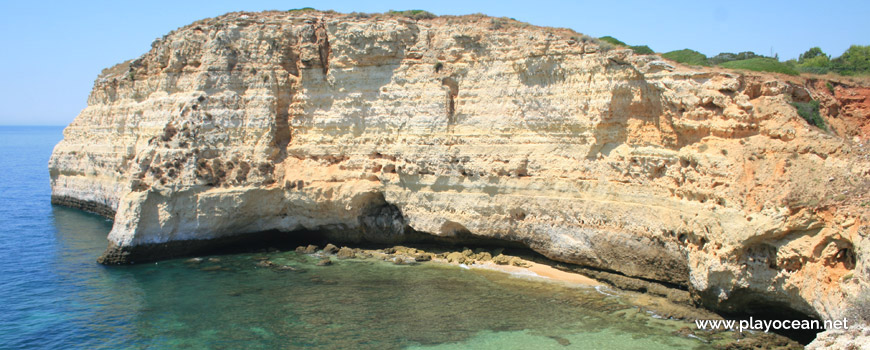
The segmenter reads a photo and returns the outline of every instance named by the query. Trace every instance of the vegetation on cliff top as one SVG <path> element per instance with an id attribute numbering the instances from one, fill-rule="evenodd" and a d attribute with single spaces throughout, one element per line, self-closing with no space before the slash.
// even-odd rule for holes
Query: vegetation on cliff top
<path id="1" fill-rule="evenodd" d="M 766 57 L 750 51 L 737 53 L 722 53 L 709 58 L 699 52 L 687 49 L 673 51 L 662 54 L 662 57 L 680 63 L 699 66 L 720 66 L 726 68 L 781 73 L 791 75 L 797 75 L 804 73 L 825 74 L 830 72 L 842 75 L 865 75 L 870 74 L 870 46 L 853 45 L 839 57 L 833 59 L 818 47 L 813 47 L 804 53 L 796 60 L 792 59 L 784 62 L 779 61 L 778 57 Z"/>
<path id="2" fill-rule="evenodd" d="M 814 47 L 799 56 L 797 60 L 791 60 L 784 62 L 802 72 L 820 74 L 825 74 L 831 72 L 843 75 L 863 75 L 870 74 L 870 46 L 853 45 L 840 56 L 832 59 L 830 55 L 826 54 L 818 47 Z"/>
<path id="3" fill-rule="evenodd" d="M 601 41 L 609 43 L 614 45 L 621 46 L 628 46 L 626 43 L 619 40 L 611 36 L 603 36 L 598 38 Z"/>
<path id="4" fill-rule="evenodd" d="M 628 48 L 632 50 L 637 54 L 643 55 L 656 53 L 649 46 L 645 45 L 629 45 L 622 41 L 615 38 L 611 36 L 604 36 L 598 38 L 599 41 L 610 44 L 616 46 Z"/>
<path id="5" fill-rule="evenodd" d="M 388 14 L 401 16 L 408 17 L 419 20 L 420 19 L 430 19 L 438 17 L 430 12 L 423 10 L 415 9 L 413 10 L 403 10 L 401 11 L 391 10 L 387 12 Z"/>
<path id="6" fill-rule="evenodd" d="M 765 57 L 755 57 L 750 59 L 730 61 L 720 64 L 721 67 L 733 69 L 739 69 L 757 71 L 781 73 L 795 76 L 800 74 L 799 72 L 793 68 L 773 58 Z"/>
<path id="7" fill-rule="evenodd" d="M 707 57 L 703 54 L 699 52 L 689 49 L 683 49 L 669 52 L 662 54 L 662 57 L 676 62 L 690 65 L 707 66 L 709 65 Z"/>
<path id="8" fill-rule="evenodd" d="M 831 72 L 843 75 L 863 75 L 870 74 L 870 46 L 853 45 L 839 57 L 833 59 L 818 47 L 813 47 L 796 59 L 781 62 L 777 56 L 768 57 L 749 51 L 734 53 L 724 52 L 709 58 L 702 53 L 689 49 L 676 50 L 664 53 L 661 57 L 683 64 L 698 66 L 720 66 L 725 68 L 780 73 L 791 75 L 797 75 L 804 73 L 825 74 Z M 646 45 L 632 46 L 612 36 L 603 36 L 598 38 L 600 42 L 615 46 L 632 49 L 636 54 L 651 54 L 656 53 Z"/>

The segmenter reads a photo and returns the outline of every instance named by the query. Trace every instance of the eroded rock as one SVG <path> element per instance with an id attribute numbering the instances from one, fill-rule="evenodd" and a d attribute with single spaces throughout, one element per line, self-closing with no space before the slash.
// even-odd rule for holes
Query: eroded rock
<path id="1" fill-rule="evenodd" d="M 662 64 L 656 55 L 638 56 L 624 50 L 604 50 L 591 41 L 577 46 L 578 33 L 562 29 L 510 26 L 496 30 L 472 17 L 389 21 L 332 13 L 230 13 L 185 26 L 156 41 L 144 56 L 107 69 L 97 78 L 86 107 L 64 133 L 49 162 L 53 201 L 101 213 L 115 219 L 103 263 L 127 263 L 190 253 L 199 243 L 254 232 L 317 232 L 349 240 L 396 244 L 423 234 L 445 239 L 485 238 L 525 245 L 549 258 L 686 288 L 697 301 L 712 309 L 739 309 L 752 300 L 774 301 L 804 313 L 839 319 L 850 307 L 850 300 L 868 289 L 870 160 L 861 127 L 842 125 L 861 118 L 864 109 L 852 107 L 833 127 L 850 135 L 847 140 L 808 125 L 789 102 L 828 95 L 824 115 L 865 101 L 838 84 L 831 94 L 808 84 L 745 73 Z M 447 254 L 447 260 L 468 262 L 487 258 L 472 252 Z M 511 264 L 495 252 L 494 263 Z"/>

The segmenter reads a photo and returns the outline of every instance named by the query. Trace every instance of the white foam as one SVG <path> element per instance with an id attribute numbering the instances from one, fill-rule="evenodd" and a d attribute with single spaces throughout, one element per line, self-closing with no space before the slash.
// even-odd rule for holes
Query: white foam
<path id="1" fill-rule="evenodd" d="M 617 295 L 615 294 L 608 293 L 608 291 L 612 292 L 614 291 L 610 290 L 607 286 L 601 285 L 597 285 L 599 286 L 595 286 L 595 290 L 601 294 L 613 297 Z"/>

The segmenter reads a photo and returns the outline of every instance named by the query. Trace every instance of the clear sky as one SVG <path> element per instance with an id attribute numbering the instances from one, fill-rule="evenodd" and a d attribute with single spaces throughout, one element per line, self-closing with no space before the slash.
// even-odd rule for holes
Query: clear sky
<path id="1" fill-rule="evenodd" d="M 647 44 L 658 53 L 690 47 L 709 56 L 722 52 L 753 51 L 760 54 L 777 53 L 782 60 L 794 58 L 812 46 L 819 46 L 827 53 L 838 56 L 852 44 L 870 45 L 870 1 L 697 1 L 553 1 L 547 0 L 495 1 L 444 0 L 419 2 L 415 1 L 234 1 L 216 0 L 206 1 L 160 0 L 138 1 L 94 1 L 83 4 L 72 1 L 25 1 L 1 0 L 0 6 L 0 125 L 67 125 L 84 106 L 94 80 L 102 69 L 141 55 L 149 50 L 151 42 L 172 30 L 197 20 L 233 11 L 283 10 L 306 7 L 343 12 L 383 12 L 388 10 L 423 9 L 439 15 L 479 13 L 510 17 L 537 25 L 571 28 L 579 32 L 596 37 L 611 35 L 631 45 Z"/>

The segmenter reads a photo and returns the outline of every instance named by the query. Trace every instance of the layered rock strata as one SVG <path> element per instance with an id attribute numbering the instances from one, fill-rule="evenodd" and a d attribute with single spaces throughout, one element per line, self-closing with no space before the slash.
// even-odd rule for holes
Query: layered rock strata
<path id="1" fill-rule="evenodd" d="M 841 318 L 868 283 L 868 220 L 870 164 L 861 128 L 847 138 L 812 127 L 800 118 L 789 102 L 822 99 L 827 90 L 763 75 L 682 67 L 653 55 L 633 55 L 630 50 L 608 49 L 570 30 L 535 27 L 510 20 L 473 16 L 426 19 L 310 12 L 233 13 L 196 22 L 155 41 L 144 56 L 105 70 L 97 79 L 86 109 L 68 126 L 49 163 L 54 201 L 96 211 L 115 219 L 104 263 L 125 263 L 171 247 L 271 230 L 292 234 L 311 230 L 353 241 L 398 242 L 420 236 L 494 239 L 524 245 L 552 259 L 687 288 L 698 302 L 717 310 L 738 311 L 757 306 L 777 305 L 824 318 Z"/>

